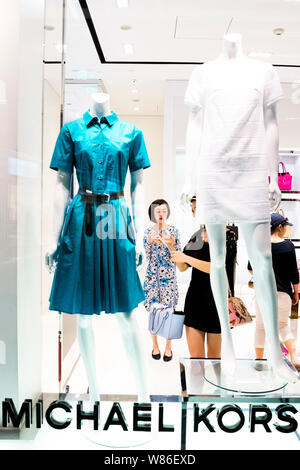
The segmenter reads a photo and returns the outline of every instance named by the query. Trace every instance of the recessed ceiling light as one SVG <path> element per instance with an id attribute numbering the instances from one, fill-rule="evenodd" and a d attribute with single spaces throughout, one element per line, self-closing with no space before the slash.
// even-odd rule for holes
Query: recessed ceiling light
<path id="1" fill-rule="evenodd" d="M 133 54 L 133 48 L 132 44 L 128 43 L 127 43 L 125 44 L 124 45 L 124 50 L 126 54 L 131 55 Z"/>
<path id="2" fill-rule="evenodd" d="M 128 1 L 129 0 L 116 0 L 116 1 L 118 8 L 127 8 L 129 6 Z"/>
<path id="3" fill-rule="evenodd" d="M 275 28 L 273 31 L 274 34 L 277 35 L 282 35 L 284 32 L 284 28 Z"/>
<path id="4" fill-rule="evenodd" d="M 124 25 L 120 26 L 120 29 L 124 31 L 127 31 L 131 29 L 131 26 L 129 25 Z"/>
<path id="5" fill-rule="evenodd" d="M 270 52 L 252 52 L 247 55 L 250 57 L 260 57 L 267 58 L 272 56 L 274 54 Z"/>

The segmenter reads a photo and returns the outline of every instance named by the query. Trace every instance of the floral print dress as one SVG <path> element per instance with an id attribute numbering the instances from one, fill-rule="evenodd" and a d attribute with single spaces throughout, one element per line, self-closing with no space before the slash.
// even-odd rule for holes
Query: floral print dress
<path id="1" fill-rule="evenodd" d="M 176 278 L 176 263 L 172 261 L 170 251 L 159 237 L 166 241 L 171 242 L 175 250 L 181 250 L 178 228 L 168 224 L 167 228 L 158 233 L 153 226 L 145 230 L 143 242 L 148 263 L 147 269 L 144 281 L 144 292 L 146 298 L 144 304 L 147 311 L 150 311 L 151 303 L 158 302 L 166 306 L 172 306 L 174 309 L 178 301 L 178 290 Z M 152 237 L 154 233 L 158 234 L 156 238 Z"/>

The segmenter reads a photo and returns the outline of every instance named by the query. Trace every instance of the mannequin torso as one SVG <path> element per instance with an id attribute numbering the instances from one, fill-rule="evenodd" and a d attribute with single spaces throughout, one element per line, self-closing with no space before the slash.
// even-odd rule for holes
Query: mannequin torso
<path id="1" fill-rule="evenodd" d="M 269 220 L 270 207 L 267 193 L 272 192 L 274 206 L 280 202 L 280 194 L 276 180 L 276 172 L 278 132 L 274 102 L 281 97 L 282 93 L 278 79 L 272 77 L 275 73 L 270 64 L 247 58 L 242 51 L 240 35 L 226 35 L 223 40 L 222 52 L 218 58 L 195 68 L 186 91 L 185 101 L 192 106 L 187 132 L 187 176 L 181 198 L 184 202 L 194 190 L 199 194 L 196 216 L 200 223 L 264 222 Z M 271 185 L 266 181 L 271 174 Z"/>

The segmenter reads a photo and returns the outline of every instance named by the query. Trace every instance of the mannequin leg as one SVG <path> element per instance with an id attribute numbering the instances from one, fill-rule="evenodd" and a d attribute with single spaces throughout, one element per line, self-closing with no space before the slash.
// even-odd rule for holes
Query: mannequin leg
<path id="1" fill-rule="evenodd" d="M 143 402 L 147 402 L 149 401 L 146 389 L 145 369 L 144 371 L 145 364 L 143 350 L 140 343 L 140 337 L 138 333 L 138 325 L 132 311 L 127 313 L 120 313 L 116 314 L 120 327 L 123 339 L 124 344 L 129 362 L 132 366 L 136 380 L 139 401 Z"/>
<path id="2" fill-rule="evenodd" d="M 89 389 L 90 398 L 92 403 L 100 400 L 98 386 L 97 381 L 95 351 L 95 345 L 93 328 L 92 323 L 92 316 L 84 315 L 79 314 L 77 320 L 77 335 L 81 356 L 83 360 L 88 379 Z"/>
<path id="3" fill-rule="evenodd" d="M 255 348 L 256 359 L 263 359 L 264 354 L 265 342 L 265 335 L 266 337 L 264 325 L 260 310 L 256 299 L 255 300 L 255 313 L 256 317 L 255 326 L 255 336 L 254 340 Z"/>
<path id="4" fill-rule="evenodd" d="M 220 321 L 222 334 L 221 359 L 221 364 L 222 370 L 227 374 L 233 374 L 236 366 L 234 348 L 230 328 L 228 306 L 228 281 L 225 268 L 226 248 L 226 227 L 220 224 L 206 224 L 209 242 L 211 263 L 210 268 L 210 278 L 211 286 Z"/>
<path id="5" fill-rule="evenodd" d="M 275 373 L 288 381 L 295 382 L 297 379 L 297 374 L 288 367 L 284 360 L 280 345 L 278 330 L 277 295 L 275 279 L 272 265 L 272 261 L 270 237 L 270 228 L 268 223 L 257 223 L 253 224 L 243 224 L 241 226 L 246 244 L 249 258 L 253 269 L 253 274 L 256 298 L 261 312 L 264 324 L 268 346 L 268 357 Z"/>

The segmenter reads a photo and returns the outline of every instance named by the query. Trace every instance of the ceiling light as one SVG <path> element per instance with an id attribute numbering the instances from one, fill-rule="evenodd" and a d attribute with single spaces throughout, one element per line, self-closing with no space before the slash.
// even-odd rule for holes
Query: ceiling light
<path id="1" fill-rule="evenodd" d="M 274 54 L 270 52 L 252 52 L 247 55 L 250 57 L 258 57 L 267 58 L 272 56 Z"/>
<path id="2" fill-rule="evenodd" d="M 125 45 L 124 43 L 124 48 L 125 54 L 132 55 L 133 53 L 133 48 L 132 44 L 128 43 L 126 43 Z"/>
<path id="3" fill-rule="evenodd" d="M 116 1 L 118 8 L 126 8 L 130 5 L 128 5 L 128 0 L 116 0 Z"/>
<path id="4" fill-rule="evenodd" d="M 135 94 L 139 92 L 138 91 L 136 88 L 132 88 L 131 91 L 134 95 Z"/>
<path id="5" fill-rule="evenodd" d="M 135 108 L 134 106 L 134 111 L 139 111 L 140 109 L 137 105 Z"/>
<path id="6" fill-rule="evenodd" d="M 273 31 L 274 34 L 277 35 L 282 35 L 284 32 L 284 28 L 275 28 Z"/>

